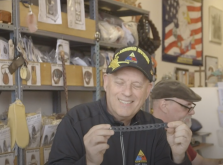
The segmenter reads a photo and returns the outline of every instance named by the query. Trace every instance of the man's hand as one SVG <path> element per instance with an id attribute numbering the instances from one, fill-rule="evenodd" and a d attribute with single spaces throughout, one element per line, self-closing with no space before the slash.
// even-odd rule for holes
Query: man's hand
<path id="1" fill-rule="evenodd" d="M 172 151 L 173 157 L 173 161 L 176 163 L 182 163 L 185 156 L 185 153 L 191 141 L 192 132 L 191 131 L 188 126 L 181 121 L 173 121 L 175 122 L 170 122 L 168 123 L 167 134 L 167 139 Z"/>
<path id="2" fill-rule="evenodd" d="M 107 143 L 108 139 L 114 134 L 114 131 L 108 129 L 112 127 L 108 124 L 99 124 L 101 125 L 97 125 L 91 128 L 84 137 L 84 143 L 86 151 L 86 159 L 87 165 L 99 165 L 102 163 L 104 154 L 105 152 L 109 147 L 109 146 Z"/>

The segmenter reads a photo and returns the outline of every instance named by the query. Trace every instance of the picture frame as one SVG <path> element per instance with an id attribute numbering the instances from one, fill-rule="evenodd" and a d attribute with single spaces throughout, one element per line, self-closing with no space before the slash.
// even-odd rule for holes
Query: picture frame
<path id="1" fill-rule="evenodd" d="M 199 66 L 203 66 L 203 9 L 202 11 L 203 5 L 203 0 L 179 0 L 175 1 L 169 0 L 162 0 L 162 38 L 163 38 L 161 46 L 162 48 L 162 61 L 180 64 L 184 65 Z"/>
<path id="2" fill-rule="evenodd" d="M 218 44 L 222 44 L 222 15 L 223 11 L 213 6 L 210 6 L 209 9 L 209 39 L 210 41 Z"/>
<path id="3" fill-rule="evenodd" d="M 217 81 L 217 77 L 211 76 L 211 73 L 218 69 L 218 57 L 207 55 L 205 57 L 205 85 L 207 88 L 208 84 L 207 82 L 211 82 L 209 83 Z"/>
<path id="4" fill-rule="evenodd" d="M 185 84 L 186 85 L 188 85 L 188 76 L 189 70 L 188 69 L 180 68 L 176 68 L 175 70 L 176 80 L 181 82 Z"/>
<path id="5" fill-rule="evenodd" d="M 188 72 L 188 87 L 195 87 L 195 73 L 193 72 Z"/>

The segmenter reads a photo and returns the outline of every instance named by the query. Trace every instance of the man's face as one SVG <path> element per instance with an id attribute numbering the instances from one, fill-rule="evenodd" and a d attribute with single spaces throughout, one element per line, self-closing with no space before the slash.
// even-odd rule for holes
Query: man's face
<path id="1" fill-rule="evenodd" d="M 130 122 L 133 116 L 137 113 L 144 103 L 149 94 L 150 90 L 152 86 L 149 81 L 144 75 L 141 71 L 132 67 L 126 67 L 119 70 L 112 74 L 105 74 L 104 77 L 104 88 L 106 92 L 106 95 L 108 112 L 115 117 L 115 119 L 122 122 L 126 125 Z"/>
<path id="2" fill-rule="evenodd" d="M 180 104 L 185 105 L 185 106 L 190 107 L 192 106 L 192 103 L 181 99 L 178 99 L 178 98 L 171 98 L 172 100 L 174 100 L 174 101 L 166 101 L 167 102 L 166 108 L 167 108 L 167 114 L 166 114 L 167 118 L 168 119 L 167 122 L 171 122 L 171 121 L 179 121 L 180 120 L 180 121 L 183 121 L 189 127 L 191 126 L 191 116 L 195 114 L 194 110 L 192 110 L 190 112 L 188 112 L 188 108 L 186 108 L 182 106 Z M 176 101 L 175 103 L 174 101 Z M 178 102 L 177 104 L 176 102 Z M 180 103 L 179 105 L 178 103 Z"/>

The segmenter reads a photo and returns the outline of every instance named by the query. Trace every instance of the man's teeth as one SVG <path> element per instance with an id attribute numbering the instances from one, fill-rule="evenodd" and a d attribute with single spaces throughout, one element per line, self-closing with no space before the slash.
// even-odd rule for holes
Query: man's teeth
<path id="1" fill-rule="evenodd" d="M 120 102 L 125 104 L 129 104 L 133 101 L 127 101 L 119 100 Z"/>

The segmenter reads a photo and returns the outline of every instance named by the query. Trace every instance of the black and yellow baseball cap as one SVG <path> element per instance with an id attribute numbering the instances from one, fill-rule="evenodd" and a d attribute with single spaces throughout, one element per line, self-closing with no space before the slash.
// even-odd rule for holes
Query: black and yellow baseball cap
<path id="1" fill-rule="evenodd" d="M 173 98 L 177 98 L 191 102 L 197 102 L 201 100 L 201 97 L 189 88 L 189 87 L 182 83 L 176 80 L 161 80 L 155 85 L 150 94 L 150 97 L 153 99 Z"/>
<path id="2" fill-rule="evenodd" d="M 122 68 L 127 67 L 133 67 L 140 70 L 147 78 L 151 83 L 153 79 L 153 76 L 152 63 L 150 55 L 144 50 L 138 47 L 134 46 L 127 46 L 129 47 L 124 47 L 116 50 L 116 52 L 115 52 L 112 60 L 107 69 L 107 73 L 112 73 Z"/>

